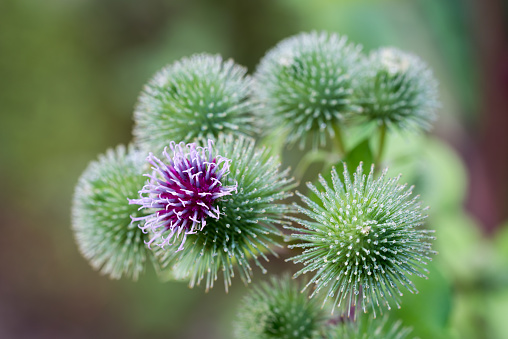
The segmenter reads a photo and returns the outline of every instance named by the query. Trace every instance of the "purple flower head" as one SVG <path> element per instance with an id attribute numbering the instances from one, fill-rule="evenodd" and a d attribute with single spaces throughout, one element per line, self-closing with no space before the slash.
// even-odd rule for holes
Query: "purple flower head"
<path id="1" fill-rule="evenodd" d="M 167 158 L 168 165 L 150 153 L 147 160 L 152 166 L 153 173 L 144 175 L 152 179 L 139 191 L 140 199 L 130 199 L 128 203 L 141 205 L 140 210 L 144 208 L 154 210 L 154 213 L 147 216 L 131 219 L 134 221 L 145 220 L 145 225 L 139 226 L 145 233 L 152 230 L 153 236 L 147 243 L 149 247 L 155 241 L 160 239 L 158 246 L 172 245 L 175 240 L 183 236 L 181 243 L 177 251 L 182 250 L 188 234 L 193 234 L 204 229 L 208 217 L 219 219 L 221 213 L 216 204 L 216 200 L 237 190 L 237 186 L 223 186 L 221 180 L 228 174 L 231 160 L 221 156 L 213 154 L 213 142 L 209 139 L 207 147 L 197 147 L 195 143 L 188 144 L 171 142 L 170 147 L 173 155 L 167 154 L 167 146 L 162 154 Z"/>

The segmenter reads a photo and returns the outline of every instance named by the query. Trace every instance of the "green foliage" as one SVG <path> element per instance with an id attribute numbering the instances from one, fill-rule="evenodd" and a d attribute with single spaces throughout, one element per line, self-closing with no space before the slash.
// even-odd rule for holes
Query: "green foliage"
<path id="1" fill-rule="evenodd" d="M 307 185 L 321 199 L 317 203 L 299 193 L 307 208 L 296 205 L 298 211 L 312 220 L 290 217 L 304 228 L 286 227 L 297 232 L 291 236 L 304 242 L 288 246 L 292 248 L 304 248 L 303 253 L 290 258 L 296 263 L 303 263 L 305 267 L 298 272 L 296 276 L 310 272 L 316 272 L 307 285 L 315 284 L 316 288 L 311 297 L 325 289 L 326 299 L 335 297 L 335 302 L 340 306 L 345 299 L 347 309 L 360 304 L 365 313 L 369 308 L 376 314 L 376 309 L 391 308 L 391 303 L 400 308 L 399 297 L 403 295 L 400 286 L 412 293 L 418 292 L 409 276 L 425 277 L 427 270 L 423 267 L 431 259 L 429 255 L 434 253 L 428 240 L 433 239 L 429 231 L 421 228 L 427 216 L 418 196 L 412 197 L 412 188 L 398 184 L 398 178 L 385 179 L 385 172 L 378 178 L 374 180 L 373 166 L 368 176 L 364 174 L 360 163 L 352 180 L 345 165 L 343 183 L 334 168 L 332 172 L 332 188 L 320 175 L 320 182 L 325 191 L 320 191 L 312 184 Z"/>
<path id="2" fill-rule="evenodd" d="M 370 168 L 374 163 L 374 159 L 369 143 L 369 138 L 366 138 L 357 144 L 352 150 L 348 152 L 346 156 L 344 157 L 343 162 L 347 164 L 347 166 L 350 175 L 353 175 L 355 169 L 361 164 L 367 168 Z"/>
<path id="3" fill-rule="evenodd" d="M 270 283 L 264 282 L 257 286 L 244 298 L 235 321 L 235 338 L 256 339 L 301 339 L 320 338 L 319 331 L 323 328 L 327 313 L 321 308 L 317 299 L 309 299 L 307 294 L 299 292 L 302 286 L 285 275 L 281 279 L 271 276 Z"/>
<path id="4" fill-rule="evenodd" d="M 347 42 L 346 38 L 334 34 L 312 32 L 300 34 L 283 40 L 267 53 L 258 66 L 255 75 L 254 98 L 262 104 L 257 111 L 259 122 L 266 132 L 270 132 L 276 127 L 283 127 L 287 137 L 286 143 L 291 144 L 299 142 L 301 148 L 312 134 L 314 145 L 326 143 L 326 136 L 334 137 L 336 133 L 335 127 L 342 124 L 347 115 L 359 111 L 359 107 L 354 105 L 352 101 L 353 85 L 360 56 L 359 47 Z"/>
<path id="5" fill-rule="evenodd" d="M 143 153 L 131 147 L 127 148 L 121 145 L 114 150 L 108 150 L 105 155 L 100 155 L 98 161 L 91 162 L 80 178 L 75 190 L 72 211 L 72 224 L 78 246 L 82 254 L 90 263 L 95 268 L 115 279 L 125 276 L 136 280 L 144 268 L 146 259 L 149 254 L 144 242 L 146 238 L 139 226 L 138 222 L 131 221 L 131 216 L 141 216 L 142 212 L 138 211 L 137 206 L 129 205 L 128 197 L 135 197 L 145 181 L 143 173 L 146 169 Z"/>
<path id="6" fill-rule="evenodd" d="M 184 58 L 168 66 L 157 73 L 145 87 L 140 96 L 134 115 L 135 124 L 134 133 L 137 141 L 142 148 L 155 153 L 159 153 L 172 140 L 186 143 L 217 138 L 220 133 L 232 133 L 238 135 L 254 135 L 255 129 L 252 125 L 252 118 L 248 115 L 255 105 L 248 99 L 251 89 L 251 79 L 246 74 L 247 69 L 236 64 L 231 60 L 223 61 L 222 57 L 205 54 L 198 54 L 188 58 Z"/>
<path id="7" fill-rule="evenodd" d="M 163 266 L 171 271 L 167 275 L 179 278 L 189 278 L 191 288 L 205 279 L 207 289 L 211 288 L 218 276 L 218 272 L 222 270 L 226 291 L 231 284 L 231 280 L 234 275 L 234 266 L 238 267 L 241 279 L 246 283 L 251 281 L 252 269 L 249 259 L 253 259 L 257 266 L 266 272 L 258 258 L 259 256 L 268 261 L 266 252 L 277 255 L 273 250 L 272 246 L 280 246 L 278 238 L 281 232 L 274 226 L 288 223 L 281 218 L 290 209 L 280 201 L 292 195 L 289 191 L 294 185 L 293 179 L 288 177 L 288 170 L 280 172 L 277 158 L 272 157 L 268 149 L 255 147 L 253 139 L 220 135 L 215 148 L 218 153 L 231 160 L 229 173 L 224 184 L 229 185 L 237 185 L 238 193 L 225 197 L 217 204 L 221 210 L 221 219 L 208 218 L 206 227 L 196 234 L 188 236 L 187 241 L 189 245 L 179 252 L 158 249 L 157 254 Z"/>

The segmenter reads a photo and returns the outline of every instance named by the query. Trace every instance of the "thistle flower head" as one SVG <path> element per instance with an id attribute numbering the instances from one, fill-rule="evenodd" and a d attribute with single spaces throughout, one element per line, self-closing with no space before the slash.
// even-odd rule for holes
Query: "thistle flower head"
<path id="1" fill-rule="evenodd" d="M 312 295 L 322 292 L 327 294 L 324 300 L 335 297 L 335 304 L 340 305 L 345 299 L 348 309 L 360 303 L 365 313 L 369 307 L 376 315 L 376 309 L 389 308 L 393 302 L 400 308 L 399 298 L 402 294 L 402 287 L 413 293 L 417 292 L 410 278 L 413 274 L 421 278 L 429 271 L 423 267 L 430 259 L 429 255 L 434 253 L 428 240 L 433 239 L 429 231 L 420 228 L 427 216 L 418 196 L 412 197 L 412 187 L 398 184 L 399 177 L 386 179 L 386 171 L 375 180 L 373 167 L 368 175 L 364 175 L 361 163 L 352 180 L 344 164 L 344 182 L 341 181 L 335 169 L 332 170 L 332 187 L 320 176 L 319 180 L 325 191 L 319 190 L 311 184 L 307 184 L 320 200 L 315 202 L 299 193 L 307 208 L 297 206 L 299 212 L 307 216 L 310 220 L 291 218 L 304 228 L 289 228 L 298 231 L 291 236 L 304 242 L 289 247 L 300 247 L 304 249 L 302 253 L 291 258 L 295 263 L 303 263 L 304 267 L 296 275 L 315 272 L 308 285 L 315 284 L 316 288 Z"/>
<path id="2" fill-rule="evenodd" d="M 318 334 L 326 318 L 326 312 L 320 307 L 320 303 L 315 299 L 309 299 L 307 293 L 300 293 L 301 285 L 287 276 L 281 278 L 271 277 L 270 283 L 264 282 L 257 286 L 244 298 L 235 322 L 235 338 L 256 339 L 272 339 L 280 338 L 295 339 L 318 338 Z"/>
<path id="3" fill-rule="evenodd" d="M 145 87 L 139 98 L 134 115 L 135 124 L 134 133 L 137 141 L 142 148 L 150 151 L 159 152 L 167 145 L 168 140 L 178 140 L 186 143 L 196 141 L 205 142 L 209 138 L 216 138 L 219 133 L 231 133 L 241 135 L 253 135 L 256 131 L 252 124 L 252 118 L 248 115 L 254 104 L 247 98 L 250 93 L 251 79 L 246 74 L 246 68 L 236 64 L 231 60 L 224 61 L 219 55 L 198 54 L 188 58 L 184 58 L 168 66 L 157 73 Z"/>
<path id="4" fill-rule="evenodd" d="M 280 233 L 274 225 L 287 223 L 282 216 L 289 208 L 280 201 L 291 195 L 288 191 L 293 185 L 293 180 L 288 177 L 288 170 L 280 172 L 277 159 L 271 157 L 268 149 L 255 147 L 253 139 L 221 135 L 216 146 L 217 152 L 230 160 L 230 173 L 223 181 L 224 186 L 236 186 L 237 193 L 225 196 L 217 202 L 220 218 L 209 218 L 204 229 L 188 236 L 187 240 L 188 246 L 178 253 L 156 249 L 156 254 L 165 272 L 182 279 L 189 278 L 191 288 L 206 279 L 206 289 L 212 288 L 218 277 L 218 272 L 222 272 L 226 291 L 230 285 L 236 266 L 244 283 L 251 281 L 252 269 L 249 258 L 265 272 L 259 257 L 268 261 L 267 253 L 275 254 L 272 247 L 280 246 L 278 237 Z"/>
<path id="5" fill-rule="evenodd" d="M 323 145 L 326 141 L 326 135 L 334 136 L 333 126 L 341 123 L 344 117 L 352 112 L 357 112 L 359 108 L 352 103 L 353 83 L 355 77 L 360 48 L 347 42 L 346 38 L 334 34 L 312 32 L 304 33 L 285 39 L 267 53 L 256 70 L 255 76 L 254 97 L 265 106 L 257 110 L 265 124 L 264 128 L 269 131 L 275 126 L 281 126 L 286 130 L 288 143 L 293 144 L 298 140 L 302 148 L 309 135 L 313 134 L 314 146 L 318 141 Z"/>
<path id="6" fill-rule="evenodd" d="M 372 316 L 361 316 L 354 321 L 346 319 L 344 321 L 334 325 L 327 329 L 324 339 L 404 339 L 408 338 L 412 330 L 410 327 L 402 327 L 402 322 L 398 321 L 391 323 L 387 316 L 380 318 L 375 318 Z"/>
<path id="7" fill-rule="evenodd" d="M 213 152 L 213 142 L 209 139 L 207 147 L 197 147 L 195 143 L 187 144 L 170 142 L 171 155 L 167 153 L 167 147 L 163 152 L 165 163 L 150 153 L 147 161 L 152 165 L 153 173 L 147 176 L 151 179 L 139 192 L 140 199 L 130 199 L 130 204 L 141 205 L 141 209 L 147 209 L 154 212 L 146 216 L 133 217 L 133 221 L 146 221 L 140 228 L 145 232 L 149 229 L 153 235 L 148 243 L 149 247 L 155 240 L 160 247 L 172 244 L 175 239 L 182 238 L 178 251 L 182 250 L 188 234 L 193 234 L 204 229 L 209 218 L 219 219 L 221 213 L 217 205 L 217 200 L 236 191 L 236 185 L 228 186 L 223 186 L 221 180 L 224 180 L 229 171 L 231 160 Z"/>
<path id="8" fill-rule="evenodd" d="M 384 124 L 389 127 L 405 130 L 429 129 L 435 117 L 435 111 L 438 107 L 437 90 L 437 83 L 427 65 L 416 56 L 393 48 L 382 48 L 371 53 L 370 57 L 365 60 L 361 79 L 357 82 L 358 86 L 356 93 L 357 100 L 363 109 L 358 117 L 365 121 L 372 121 L 378 124 Z"/>
<path id="9" fill-rule="evenodd" d="M 72 226 L 79 249 L 83 256 L 88 259 L 93 268 L 97 269 L 113 278 L 118 279 L 123 276 L 131 277 L 135 280 L 143 270 L 147 255 L 144 243 L 145 238 L 142 232 L 138 227 L 139 221 L 131 221 L 131 216 L 140 217 L 144 215 L 143 211 L 138 211 L 135 206 L 129 205 L 128 198 L 136 196 L 140 186 L 144 183 L 145 179 L 142 174 L 145 166 L 143 154 L 130 146 L 128 150 L 123 146 L 119 146 L 114 150 L 109 150 L 96 161 L 90 163 L 80 178 L 76 187 L 72 207 Z"/>

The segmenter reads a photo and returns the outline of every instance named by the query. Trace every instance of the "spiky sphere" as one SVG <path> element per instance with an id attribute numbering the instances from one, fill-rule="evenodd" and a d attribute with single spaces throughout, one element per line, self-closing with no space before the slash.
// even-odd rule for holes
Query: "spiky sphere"
<path id="1" fill-rule="evenodd" d="M 289 247 L 300 247 L 304 249 L 302 253 L 291 258 L 296 263 L 303 263 L 304 267 L 296 275 L 315 272 L 308 285 L 315 284 L 316 288 L 312 295 L 322 292 L 327 294 L 325 299 L 334 298 L 339 307 L 345 299 L 347 310 L 360 303 L 365 313 L 369 308 L 376 314 L 377 309 L 381 311 L 385 307 L 389 309 L 393 303 L 399 307 L 399 298 L 402 294 L 401 286 L 413 293 L 417 291 L 409 276 L 424 277 L 428 270 L 423 267 L 431 259 L 429 255 L 433 253 L 429 240 L 433 239 L 430 231 L 421 228 L 427 216 L 418 196 L 412 197 L 412 187 L 398 184 L 399 177 L 386 179 L 386 171 L 375 180 L 373 167 L 368 175 L 364 175 L 361 163 L 351 179 L 345 164 L 343 183 L 334 167 L 331 173 L 332 187 L 320 176 L 319 180 L 325 191 L 321 191 L 311 184 L 307 185 L 318 197 L 317 203 L 304 195 L 298 194 L 309 208 L 297 206 L 298 211 L 311 219 L 290 218 L 300 224 L 303 228 L 288 227 L 298 233 L 291 234 L 293 238 L 304 242 Z"/>
<path id="2" fill-rule="evenodd" d="M 371 316 L 361 316 L 354 321 L 351 319 L 344 319 L 341 322 L 330 327 L 327 331 L 324 339 L 408 339 L 412 329 L 408 327 L 402 327 L 402 321 L 390 322 L 387 316 L 375 318 Z"/>
<path id="3" fill-rule="evenodd" d="M 189 279 L 191 288 L 205 279 L 207 289 L 211 288 L 217 279 L 219 271 L 222 271 L 226 291 L 230 285 L 236 265 L 242 279 L 246 283 L 251 281 L 252 269 L 249 259 L 253 260 L 255 264 L 265 271 L 258 257 L 268 260 L 266 253 L 274 253 L 272 246 L 280 246 L 277 238 L 280 234 L 275 225 L 288 223 L 282 218 L 288 207 L 280 201 L 291 195 L 288 191 L 293 187 L 293 179 L 288 178 L 288 170 L 280 172 L 278 160 L 270 156 L 269 149 L 255 147 L 253 139 L 221 135 L 216 145 L 216 151 L 231 160 L 229 173 L 222 185 L 237 185 L 237 193 L 224 197 L 217 204 L 221 214 L 220 219 L 208 218 L 206 227 L 201 231 L 187 237 L 188 246 L 178 253 L 168 251 L 156 250 L 161 264 L 175 276 Z"/>
<path id="4" fill-rule="evenodd" d="M 147 243 L 149 247 L 154 242 L 162 248 L 181 239 L 181 243 L 177 251 L 182 250 L 188 235 L 203 231 L 209 218 L 219 219 L 221 214 L 217 205 L 218 199 L 236 192 L 236 184 L 227 187 L 221 183 L 229 172 L 230 160 L 214 152 L 212 140 L 208 140 L 208 147 L 199 147 L 194 143 L 186 144 L 170 142 L 171 154 L 167 153 L 167 148 L 162 152 L 166 161 L 162 161 L 150 153 L 147 160 L 152 166 L 153 173 L 145 175 L 151 179 L 139 192 L 141 198 L 128 200 L 130 204 L 141 205 L 140 209 L 146 209 L 152 213 L 148 215 L 139 217 L 132 217 L 133 221 L 145 223 L 139 226 L 145 234 L 151 230 L 151 240 Z"/>
<path id="5" fill-rule="evenodd" d="M 287 134 L 287 143 L 293 144 L 299 141 L 302 148 L 306 140 L 312 133 L 315 146 L 319 142 L 325 144 L 327 135 L 334 136 L 334 125 L 340 125 L 345 117 L 352 112 L 357 112 L 359 107 L 353 104 L 352 100 L 353 86 L 359 55 L 360 47 L 348 43 L 346 37 L 333 34 L 312 32 L 300 34 L 283 40 L 265 55 L 258 67 L 254 76 L 254 97 L 263 104 L 256 112 L 261 116 L 259 120 L 265 124 L 263 128 L 268 131 L 273 131 L 274 127 L 282 126 Z"/>
<path id="6" fill-rule="evenodd" d="M 253 104 L 248 97 L 250 93 L 251 83 L 251 78 L 246 75 L 246 68 L 236 64 L 231 60 L 224 61 L 219 55 L 198 54 L 180 60 L 159 71 L 148 83 L 140 95 L 134 115 L 135 124 L 134 133 L 137 142 L 143 149 L 157 153 L 167 146 L 168 140 L 176 140 L 188 143 L 196 141 L 206 142 L 209 138 L 216 138 L 219 133 L 231 133 L 241 135 L 252 135 L 256 132 L 249 114 L 253 108 Z"/>
<path id="7" fill-rule="evenodd" d="M 355 96 L 362 109 L 359 117 L 364 121 L 371 121 L 377 124 L 383 124 L 390 128 L 405 130 L 429 129 L 435 118 L 435 112 L 438 106 L 437 89 L 437 82 L 428 66 L 418 56 L 393 48 L 382 48 L 371 53 L 369 58 L 365 60 L 362 73 Z"/>
<path id="8" fill-rule="evenodd" d="M 280 278 L 271 276 L 270 283 L 263 282 L 254 288 L 243 300 L 234 324 L 235 338 L 256 339 L 298 339 L 319 338 L 319 332 L 323 326 L 326 318 L 326 311 L 320 307 L 320 302 L 315 299 L 309 299 L 307 293 L 301 293 L 301 285 L 287 276 Z"/>
<path id="9" fill-rule="evenodd" d="M 142 174 L 145 169 L 144 155 L 132 147 L 126 148 L 121 145 L 114 150 L 110 149 L 96 161 L 91 162 L 81 176 L 75 189 L 72 208 L 72 226 L 79 249 L 83 256 L 89 261 L 93 268 L 97 269 L 113 278 L 118 279 L 124 276 L 136 279 L 143 269 L 148 254 L 144 245 L 145 238 L 143 232 L 138 228 L 139 222 L 131 221 L 131 215 L 141 217 L 143 212 L 137 210 L 136 206 L 129 205 L 128 198 L 136 196 L 140 186 L 144 183 L 145 179 Z"/>

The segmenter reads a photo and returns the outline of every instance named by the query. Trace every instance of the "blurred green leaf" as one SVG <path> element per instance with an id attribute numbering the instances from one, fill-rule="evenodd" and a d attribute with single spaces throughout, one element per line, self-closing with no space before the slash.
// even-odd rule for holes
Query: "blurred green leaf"
<path id="1" fill-rule="evenodd" d="M 439 252 L 440 261 L 445 269 L 445 274 L 455 281 L 459 281 L 463 284 L 475 278 L 476 273 L 476 269 L 484 263 L 487 253 L 483 250 L 487 245 L 483 239 L 480 231 L 474 220 L 469 217 L 462 211 L 457 213 L 451 214 L 432 215 L 431 209 L 431 217 L 428 223 L 428 227 L 436 230 L 436 240 L 433 248 Z"/>
<path id="2" fill-rule="evenodd" d="M 402 181 L 415 185 L 415 193 L 421 194 L 423 200 L 432 207 L 432 214 L 441 213 L 446 213 L 460 209 L 466 193 L 467 177 L 465 167 L 460 158 L 454 150 L 444 142 L 434 137 L 397 134 L 392 133 L 388 137 L 385 155 L 386 163 L 389 168 L 389 173 L 392 177 L 402 172 L 403 176 Z"/>
<path id="3" fill-rule="evenodd" d="M 347 164 L 349 174 L 351 175 L 355 172 L 357 167 L 359 166 L 360 162 L 363 162 L 363 166 L 364 172 L 368 172 L 374 161 L 373 155 L 369 143 L 369 138 L 366 138 L 357 144 L 352 150 L 348 152 L 343 161 Z"/>

